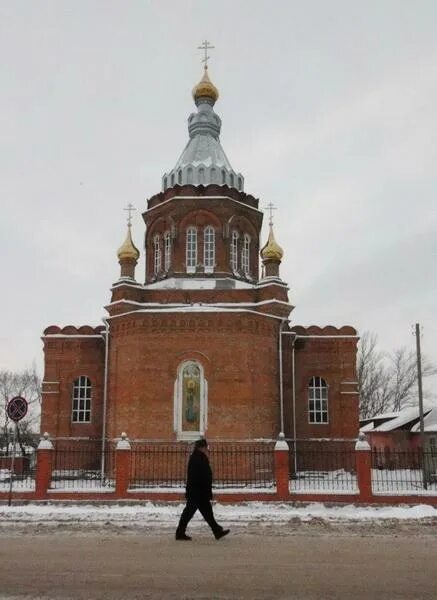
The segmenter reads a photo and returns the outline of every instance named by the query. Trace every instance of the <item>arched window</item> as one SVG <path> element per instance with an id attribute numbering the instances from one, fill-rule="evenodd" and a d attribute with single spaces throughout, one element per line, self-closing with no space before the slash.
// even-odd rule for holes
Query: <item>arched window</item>
<path id="1" fill-rule="evenodd" d="M 222 184 L 226 184 L 226 173 L 224 169 L 223 169 L 221 173 L 222 173 Z"/>
<path id="2" fill-rule="evenodd" d="M 328 387 L 324 379 L 314 375 L 310 380 L 308 390 L 309 412 L 309 423 L 316 424 L 328 423 Z"/>
<path id="3" fill-rule="evenodd" d="M 205 171 L 203 167 L 201 167 L 198 172 L 199 184 L 205 184 Z"/>
<path id="4" fill-rule="evenodd" d="M 241 266 L 243 271 L 245 275 L 248 275 L 250 271 L 250 245 L 251 239 L 249 235 L 245 233 L 243 240 L 243 245 L 241 253 Z"/>
<path id="5" fill-rule="evenodd" d="M 167 177 L 164 177 L 163 182 L 163 187 L 165 191 L 167 188 Z"/>
<path id="6" fill-rule="evenodd" d="M 233 230 L 231 235 L 230 254 L 230 264 L 231 268 L 235 273 L 238 269 L 238 243 L 239 235 L 237 230 Z"/>
<path id="7" fill-rule="evenodd" d="M 216 170 L 213 166 L 210 171 L 210 179 L 211 183 L 216 183 L 217 181 L 217 175 Z"/>
<path id="8" fill-rule="evenodd" d="M 176 431 L 178 439 L 192 440 L 196 439 L 205 434 L 207 423 L 207 382 L 205 378 L 202 365 L 196 361 L 185 361 L 179 366 L 175 385 L 174 408 L 174 430 Z"/>
<path id="9" fill-rule="evenodd" d="M 197 262 L 197 231 L 195 227 L 188 227 L 186 234 L 186 265 L 188 273 L 194 273 L 196 268 Z"/>
<path id="10" fill-rule="evenodd" d="M 170 269 L 171 263 L 171 233 L 170 231 L 166 231 L 164 235 L 164 269 L 166 273 Z"/>
<path id="11" fill-rule="evenodd" d="M 178 184 L 182 184 L 182 172 L 179 168 L 178 175 Z"/>
<path id="12" fill-rule="evenodd" d="M 92 388 L 90 379 L 85 376 L 81 376 L 73 381 L 72 400 L 72 422 L 79 423 L 87 423 L 91 422 L 91 408 Z"/>
<path id="13" fill-rule="evenodd" d="M 230 186 L 233 187 L 234 185 L 234 176 L 232 172 L 230 175 Z"/>
<path id="14" fill-rule="evenodd" d="M 188 167 L 187 172 L 187 182 L 188 184 L 192 184 L 193 182 L 193 171 L 192 167 Z"/>
<path id="15" fill-rule="evenodd" d="M 171 186 L 173 187 L 175 183 L 175 177 L 174 173 L 172 173 L 171 178 Z"/>
<path id="16" fill-rule="evenodd" d="M 214 269 L 215 263 L 215 232 L 213 226 L 207 226 L 204 230 L 204 262 L 205 272 L 212 273 Z"/>
<path id="17" fill-rule="evenodd" d="M 238 190 L 241 191 L 243 190 L 243 186 L 242 179 L 241 177 L 238 177 Z"/>
<path id="18" fill-rule="evenodd" d="M 157 233 L 157 235 L 155 235 L 153 240 L 154 248 L 154 274 L 157 275 L 161 270 L 161 248 L 160 237 Z"/>

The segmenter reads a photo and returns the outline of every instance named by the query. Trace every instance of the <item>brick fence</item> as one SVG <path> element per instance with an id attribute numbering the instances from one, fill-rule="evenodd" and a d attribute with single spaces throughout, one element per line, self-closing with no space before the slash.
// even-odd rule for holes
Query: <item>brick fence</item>
<path id="1" fill-rule="evenodd" d="M 346 490 L 340 490 L 334 487 L 316 491 L 300 487 L 293 475 L 290 447 L 284 438 L 280 438 L 271 449 L 273 456 L 271 463 L 271 485 L 262 487 L 253 486 L 242 489 L 232 487 L 215 490 L 214 498 L 221 502 L 262 501 L 311 501 L 337 503 L 392 504 L 426 504 L 437 505 L 437 489 L 419 490 L 412 493 L 400 491 L 393 493 L 375 492 L 372 484 L 372 450 L 362 434 L 351 452 L 355 462 L 353 486 Z M 32 489 L 14 489 L 12 496 L 12 500 L 27 501 L 105 501 L 128 500 L 183 501 L 184 497 L 183 481 L 173 489 L 163 489 L 159 486 L 139 489 L 131 486 L 135 471 L 134 467 L 134 449 L 124 433 L 115 447 L 110 462 L 110 478 L 106 482 L 106 487 L 95 482 L 94 487 L 72 487 L 55 485 L 54 446 L 46 434 L 38 446 L 34 484 Z M 8 499 L 8 491 L 0 491 L 0 501 Z"/>

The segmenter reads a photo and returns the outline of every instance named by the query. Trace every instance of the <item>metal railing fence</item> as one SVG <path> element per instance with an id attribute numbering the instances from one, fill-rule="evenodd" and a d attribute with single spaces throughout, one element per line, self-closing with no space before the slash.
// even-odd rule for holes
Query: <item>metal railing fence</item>
<path id="1" fill-rule="evenodd" d="M 437 493 L 437 456 L 431 450 L 419 448 L 407 450 L 387 449 L 382 450 L 372 449 L 372 489 L 374 493 L 402 493 L 402 494 L 427 490 L 430 493 Z"/>
<path id="2" fill-rule="evenodd" d="M 230 443 L 224 442 L 210 445 L 209 459 L 213 473 L 214 489 L 237 488 L 271 488 L 275 486 L 274 475 L 274 460 L 273 443 L 248 443 L 242 442 Z M 131 468 L 130 489 L 147 488 L 181 488 L 185 487 L 188 460 L 193 448 L 192 444 L 180 443 L 133 443 Z"/>
<path id="3" fill-rule="evenodd" d="M 14 458 L 14 474 L 11 470 L 12 466 L 12 457 L 3 453 L 0 456 L 0 491 L 4 492 L 10 490 L 10 483 L 12 477 L 12 487 L 14 491 L 23 490 L 33 490 L 35 487 L 35 478 L 36 456 L 35 452 L 27 451 L 24 453 L 16 454 Z"/>
<path id="4" fill-rule="evenodd" d="M 78 440 L 66 442 L 61 440 L 54 440 L 54 446 L 52 468 L 51 489 L 84 489 L 111 488 L 115 486 L 115 445 L 109 441 L 105 444 L 104 456 L 102 461 L 102 440 Z"/>
<path id="5" fill-rule="evenodd" d="M 289 446 L 289 460 L 291 487 L 291 492 L 311 493 L 324 492 L 357 493 L 358 487 L 356 473 L 356 456 L 353 442 L 336 442 L 288 440 Z"/>

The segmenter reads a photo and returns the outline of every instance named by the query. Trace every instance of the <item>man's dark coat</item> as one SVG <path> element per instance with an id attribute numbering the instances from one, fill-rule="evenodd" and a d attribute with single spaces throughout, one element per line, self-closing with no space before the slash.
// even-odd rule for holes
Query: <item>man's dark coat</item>
<path id="1" fill-rule="evenodd" d="M 212 472 L 210 466 L 208 457 L 200 450 L 196 448 L 191 455 L 189 460 L 187 472 L 186 494 L 186 498 L 190 500 L 201 501 L 199 502 L 212 500 Z"/>

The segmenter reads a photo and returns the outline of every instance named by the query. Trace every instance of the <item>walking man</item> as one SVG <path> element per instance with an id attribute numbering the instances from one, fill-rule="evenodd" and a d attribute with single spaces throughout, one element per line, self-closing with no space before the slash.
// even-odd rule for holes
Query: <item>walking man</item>
<path id="1" fill-rule="evenodd" d="M 193 451 L 188 462 L 186 492 L 186 505 L 181 515 L 175 536 L 176 540 L 191 540 L 190 536 L 186 535 L 186 529 L 189 522 L 198 509 L 201 514 L 210 527 L 214 535 L 217 540 L 225 536 L 229 533 L 230 529 L 224 529 L 215 520 L 211 503 L 212 497 L 212 473 L 208 456 L 208 442 L 203 438 L 196 441 Z"/>

